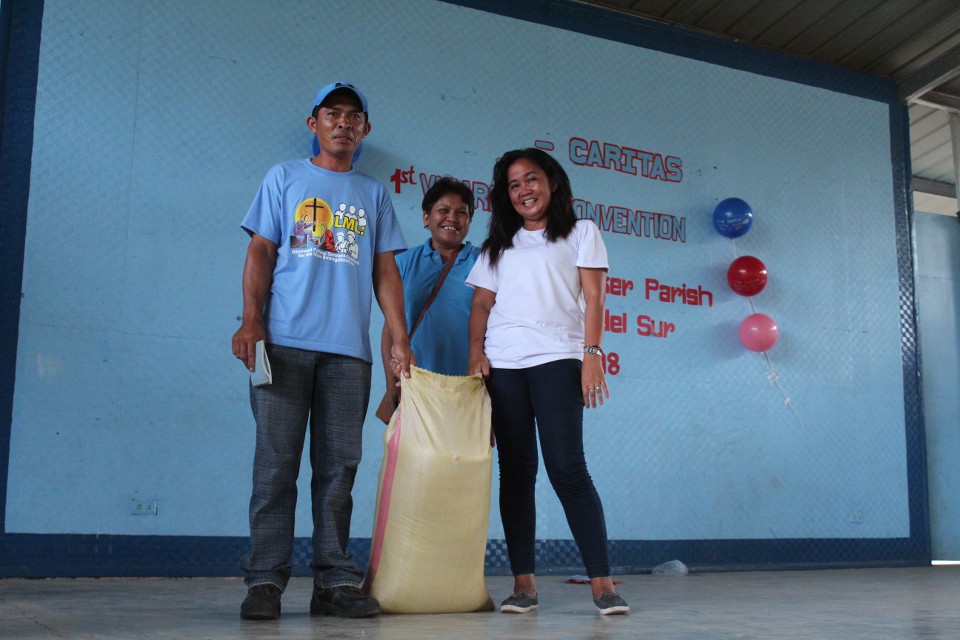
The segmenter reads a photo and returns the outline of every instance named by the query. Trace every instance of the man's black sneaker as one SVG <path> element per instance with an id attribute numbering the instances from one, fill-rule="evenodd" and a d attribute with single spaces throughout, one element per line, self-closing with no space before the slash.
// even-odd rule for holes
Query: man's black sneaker
<path id="1" fill-rule="evenodd" d="M 241 618 L 247 620 L 275 620 L 280 617 L 281 609 L 281 589 L 276 585 L 269 583 L 257 585 L 249 588 L 246 596 L 241 606 Z"/>
<path id="2" fill-rule="evenodd" d="M 347 618 L 358 618 L 378 616 L 381 612 L 380 605 L 376 599 L 366 595 L 357 586 L 343 586 L 327 588 L 320 588 L 314 585 L 310 606 L 310 615 L 334 615 Z"/>

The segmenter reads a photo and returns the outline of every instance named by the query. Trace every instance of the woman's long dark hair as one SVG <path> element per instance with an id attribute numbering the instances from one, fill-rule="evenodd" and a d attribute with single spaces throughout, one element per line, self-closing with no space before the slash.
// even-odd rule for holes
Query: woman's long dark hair
<path id="1" fill-rule="evenodd" d="M 487 239 L 481 244 L 481 250 L 487 252 L 491 266 L 494 268 L 505 250 L 513 246 L 513 237 L 522 226 L 523 220 L 511 204 L 507 175 L 509 167 L 518 160 L 525 159 L 537 164 L 545 173 L 553 190 L 551 196 L 546 219 L 546 234 L 548 241 L 552 242 L 567 237 L 576 225 L 577 219 L 573 209 L 572 192 L 568 176 L 562 167 L 552 156 L 537 148 L 527 148 L 507 152 L 497 160 L 493 170 L 493 183 L 490 194 L 491 214 Z"/>

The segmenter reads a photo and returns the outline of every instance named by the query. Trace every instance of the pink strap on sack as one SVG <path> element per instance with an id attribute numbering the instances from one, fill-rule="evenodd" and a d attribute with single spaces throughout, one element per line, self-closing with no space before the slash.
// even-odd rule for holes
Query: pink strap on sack
<path id="1" fill-rule="evenodd" d="M 376 527 L 372 544 L 367 573 L 364 583 L 364 590 L 369 591 L 376 575 L 381 555 L 390 506 L 391 497 L 399 452 L 402 413 L 398 410 L 396 418 L 395 432 L 391 437 L 387 446 L 387 458 L 376 521 Z"/>

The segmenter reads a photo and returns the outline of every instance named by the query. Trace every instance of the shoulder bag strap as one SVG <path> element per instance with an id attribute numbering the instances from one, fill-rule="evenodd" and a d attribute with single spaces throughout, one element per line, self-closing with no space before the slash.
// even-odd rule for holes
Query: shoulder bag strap
<path id="1" fill-rule="evenodd" d="M 433 288 L 418 317 L 409 333 L 409 338 L 412 340 L 414 333 L 420 324 L 426 313 L 439 291 L 444 281 L 456 260 L 460 251 L 459 247 L 453 254 L 438 277 L 437 281 Z"/>

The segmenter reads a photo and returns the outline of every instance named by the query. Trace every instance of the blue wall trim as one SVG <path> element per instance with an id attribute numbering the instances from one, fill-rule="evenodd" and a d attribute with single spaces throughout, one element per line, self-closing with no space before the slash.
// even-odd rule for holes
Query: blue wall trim
<path id="1" fill-rule="evenodd" d="M 908 487 L 911 537 L 927 558 L 932 558 L 926 450 L 926 437 L 924 423 L 921 380 L 922 366 L 918 333 L 914 247 L 912 232 L 914 214 L 910 189 L 912 170 L 910 157 L 909 116 L 906 105 L 890 104 L 891 154 L 892 161 L 899 289 L 901 340 L 904 387 L 905 439 L 908 468 Z"/>
<path id="2" fill-rule="evenodd" d="M 834 67 L 561 0 L 443 0 L 453 4 L 860 97 L 889 104 L 900 303 L 910 523 L 910 538 L 842 539 L 611 541 L 611 563 L 616 573 L 641 573 L 664 561 L 678 558 L 699 571 L 928 565 L 931 556 L 924 430 L 919 381 L 920 363 L 917 340 L 909 184 L 909 128 L 905 106 L 897 104 L 894 82 Z M 206 576 L 239 575 L 238 562 L 249 542 L 243 537 L 51 535 L 5 533 L 5 513 L 25 237 L 43 4 L 41 0 L 3 0 L 0 4 L 0 55 L 2 122 L 0 136 L 0 201 L 5 205 L 0 227 L 5 246 L 0 259 L 3 277 L 0 281 L 0 577 L 31 576 Z M 573 541 L 549 540 L 538 544 L 539 561 L 545 573 L 563 574 L 583 572 Z M 488 542 L 487 571 L 492 575 L 509 573 L 503 540 Z M 309 575 L 310 539 L 298 539 L 295 545 L 294 574 Z M 351 550 L 364 565 L 369 554 L 370 539 L 353 539 Z"/>
<path id="3" fill-rule="evenodd" d="M 688 29 L 626 15 L 565 0 L 527 0 L 523 3 L 512 0 L 440 0 L 447 3 L 535 23 L 722 66 L 887 103 L 895 103 L 897 99 L 896 83 L 884 77 L 861 73 L 813 60 L 805 59 L 747 44 L 734 42 Z"/>
<path id="4" fill-rule="evenodd" d="M 43 2 L 39 0 L 3 0 L 0 4 L 0 111 L 0 200 L 3 204 L 3 214 L 0 218 L 0 237 L 5 248 L 0 254 L 0 347 L 0 531 L 5 531 L 5 518 L 13 402 L 17 356 L 18 336 L 25 239 L 32 159 L 32 151 Z"/>
<path id="5" fill-rule="evenodd" d="M 0 560 L 0 577 L 170 576 L 185 577 L 241 575 L 238 559 L 248 550 L 248 539 L 239 537 L 50 535 L 9 534 L 4 537 Z M 917 552 L 908 538 L 869 540 L 859 539 L 728 540 L 643 541 L 617 540 L 610 542 L 611 566 L 615 574 L 647 573 L 657 564 L 679 558 L 693 571 L 812 569 L 844 567 L 905 566 L 927 564 L 928 559 Z M 550 575 L 583 574 L 578 550 L 572 540 L 544 540 L 537 543 L 538 573 Z M 485 569 L 487 575 L 510 575 L 509 563 L 504 540 L 489 540 L 487 547 Z M 310 538 L 297 538 L 294 546 L 293 575 L 310 576 Z M 362 567 L 367 565 L 371 539 L 351 539 L 349 548 Z M 809 560 L 801 562 L 783 561 L 798 551 Z"/>

